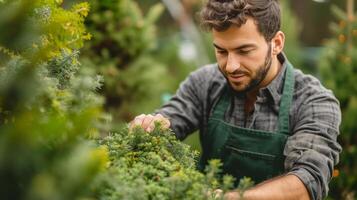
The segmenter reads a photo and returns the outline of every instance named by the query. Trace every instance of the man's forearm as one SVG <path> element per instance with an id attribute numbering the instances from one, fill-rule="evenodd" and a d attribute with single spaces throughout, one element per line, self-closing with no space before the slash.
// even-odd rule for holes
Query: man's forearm
<path id="1" fill-rule="evenodd" d="M 246 200 L 309 200 L 310 198 L 308 192 L 306 188 L 302 182 L 297 176 L 293 175 L 284 175 L 286 176 L 281 176 L 264 182 L 244 192 L 243 199 Z M 241 200 L 240 196 L 238 192 L 231 192 L 225 195 L 225 200 Z"/>

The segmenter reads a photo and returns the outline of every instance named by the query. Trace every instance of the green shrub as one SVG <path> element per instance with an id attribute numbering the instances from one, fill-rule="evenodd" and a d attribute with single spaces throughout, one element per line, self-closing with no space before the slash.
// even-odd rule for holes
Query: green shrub
<path id="1" fill-rule="evenodd" d="M 89 66 L 105 78 L 101 92 L 106 100 L 105 108 L 113 115 L 114 122 L 126 122 L 133 119 L 133 117 L 139 114 L 152 112 L 163 104 L 163 96 L 167 93 L 172 93 L 176 90 L 179 83 L 188 72 L 187 67 L 178 57 L 178 46 L 175 39 L 158 38 L 157 27 L 155 23 L 160 16 L 164 9 L 163 5 L 159 3 L 149 6 L 144 13 L 138 2 L 129 0 L 121 0 L 107 1 L 91 0 L 91 11 L 86 22 L 89 31 L 93 36 L 91 41 L 85 44 L 83 55 L 81 60 L 84 65 Z"/>
<path id="2" fill-rule="evenodd" d="M 334 37 L 327 41 L 325 45 L 322 57 L 320 59 L 320 67 L 323 80 L 327 87 L 332 89 L 334 93 L 340 101 L 340 105 L 342 112 L 342 123 L 340 128 L 341 133 L 338 139 L 339 142 L 342 146 L 343 150 L 340 158 L 340 162 L 337 168 L 339 171 L 339 176 L 333 179 L 330 193 L 332 198 L 337 199 L 356 199 L 357 177 L 357 145 L 355 141 L 357 141 L 357 126 L 355 120 L 357 117 L 357 88 L 355 83 L 357 76 L 357 22 L 356 18 L 349 18 L 346 13 L 337 7 L 333 7 L 332 11 L 335 15 L 337 17 L 338 23 L 332 23 L 331 28 L 334 33 Z"/>
<path id="3" fill-rule="evenodd" d="M 110 166 L 106 175 L 102 177 L 101 190 L 100 188 L 99 199 L 125 199 L 129 200 L 138 199 L 190 199 L 194 200 L 203 199 L 214 199 L 213 191 L 218 188 L 226 191 L 233 188 L 234 177 L 228 176 L 219 177 L 221 164 L 218 160 L 212 160 L 206 170 L 205 175 L 196 170 L 196 162 L 198 153 L 191 150 L 189 146 L 177 140 L 173 132 L 166 130 L 162 130 L 158 125 L 153 132 L 149 133 L 138 127 L 131 131 L 126 128 L 115 134 L 110 135 L 99 142 L 103 146 L 109 150 Z M 239 189 L 244 190 L 251 186 L 249 179 L 242 179 Z"/>
<path id="4" fill-rule="evenodd" d="M 0 188 L 1 199 L 75 199 L 91 197 L 93 193 L 93 182 L 98 174 L 105 169 L 107 162 L 107 153 L 105 149 L 97 148 L 94 142 L 88 139 L 97 134 L 102 114 L 101 108 L 102 100 L 95 92 L 100 85 L 100 80 L 86 70 L 82 69 L 78 61 L 78 50 L 82 45 L 87 36 L 84 29 L 83 21 L 88 9 L 88 3 L 75 4 L 70 10 L 63 9 L 58 0 L 41 0 L 33 1 L 15 0 L 0 3 L 0 59 Z"/>

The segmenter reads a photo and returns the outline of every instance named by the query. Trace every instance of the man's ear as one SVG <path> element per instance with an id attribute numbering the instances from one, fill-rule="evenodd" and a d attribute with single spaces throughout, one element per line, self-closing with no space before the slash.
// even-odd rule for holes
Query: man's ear
<path id="1" fill-rule="evenodd" d="M 285 40 L 285 36 L 283 32 L 282 31 L 278 31 L 274 37 L 272 39 L 272 53 L 273 55 L 277 55 L 283 51 Z"/>

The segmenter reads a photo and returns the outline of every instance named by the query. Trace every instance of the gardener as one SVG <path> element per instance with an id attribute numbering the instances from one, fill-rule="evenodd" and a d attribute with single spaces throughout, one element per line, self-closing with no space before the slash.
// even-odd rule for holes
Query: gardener
<path id="1" fill-rule="evenodd" d="M 334 166 L 338 161 L 341 148 L 336 141 L 339 130 L 341 115 L 338 102 L 330 90 L 325 89 L 316 78 L 303 74 L 300 70 L 294 69 L 282 52 L 285 38 L 284 34 L 280 29 L 280 9 L 276 0 L 208 0 L 201 13 L 202 24 L 212 32 L 217 64 L 207 65 L 191 73 L 182 84 L 173 98 L 153 115 L 139 115 L 131 122 L 131 126 L 139 125 L 149 132 L 153 130 L 155 121 L 160 121 L 175 132 L 179 139 L 183 139 L 192 132 L 199 130 L 202 150 L 200 169 L 204 168 L 208 160 L 218 158 L 223 162 L 223 172 L 235 176 L 238 180 L 244 176 L 251 177 L 258 185 L 245 192 L 244 199 L 321 199 L 327 196 L 328 184 L 332 177 Z M 231 192 L 226 195 L 227 199 L 240 199 L 238 192 Z"/>

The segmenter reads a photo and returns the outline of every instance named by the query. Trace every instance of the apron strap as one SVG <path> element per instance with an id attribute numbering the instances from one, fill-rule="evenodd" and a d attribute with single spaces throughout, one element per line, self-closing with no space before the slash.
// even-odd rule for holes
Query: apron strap
<path id="1" fill-rule="evenodd" d="M 294 85 L 295 81 L 293 72 L 293 68 L 290 62 L 286 61 L 286 67 L 287 65 L 284 87 L 280 105 L 279 112 L 279 120 L 278 129 L 279 133 L 288 135 L 290 134 L 289 127 L 289 118 L 290 108 L 292 101 L 293 97 Z"/>

